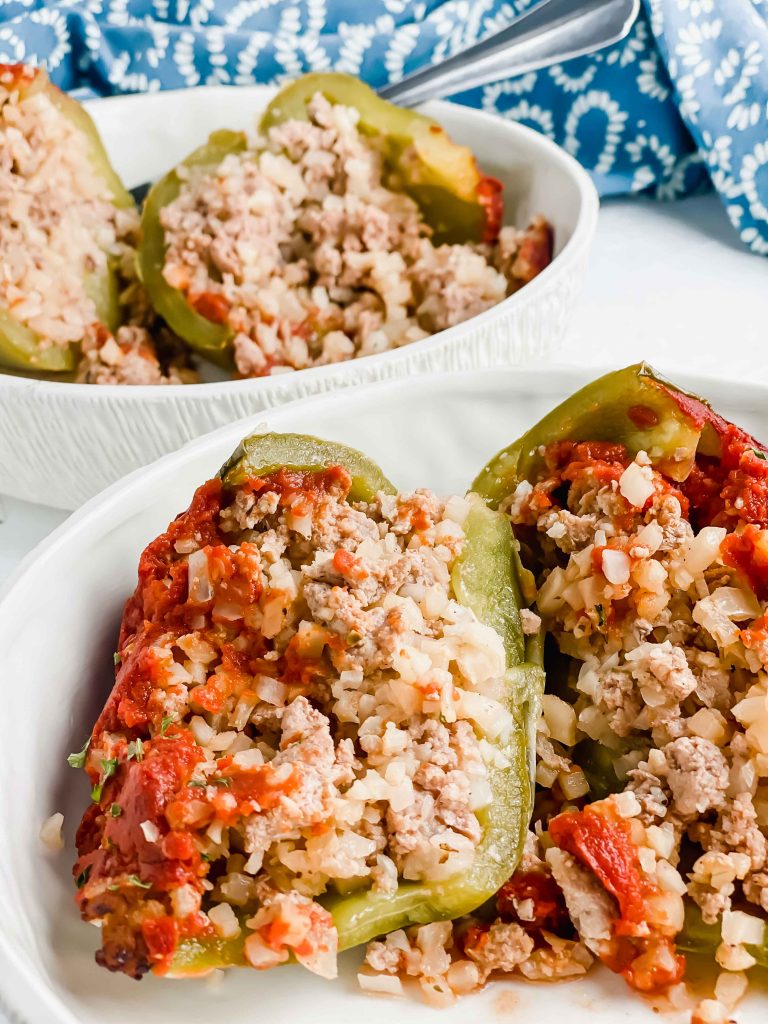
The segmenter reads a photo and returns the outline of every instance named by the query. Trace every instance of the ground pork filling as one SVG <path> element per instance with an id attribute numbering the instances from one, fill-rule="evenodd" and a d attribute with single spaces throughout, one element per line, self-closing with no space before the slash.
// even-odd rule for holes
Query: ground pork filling
<path id="1" fill-rule="evenodd" d="M 379 497 L 370 504 L 346 502 L 350 476 L 339 467 L 317 474 L 282 471 L 226 492 L 217 480 L 201 487 L 190 508 L 142 555 L 138 589 L 126 608 L 118 654 L 116 683 L 84 757 L 94 785 L 94 802 L 78 830 L 78 897 L 83 917 L 103 923 L 99 963 L 137 977 L 151 968 L 167 972 L 184 937 L 242 940 L 246 962 L 260 969 L 279 964 L 291 955 L 311 970 L 330 978 L 336 971 L 337 934 L 331 917 L 317 897 L 365 888 L 392 893 L 400 879 L 438 881 L 467 871 L 482 834 L 477 812 L 491 802 L 488 766 L 497 756 L 474 717 L 479 703 L 497 721 L 508 714 L 495 700 L 506 663 L 502 640 L 453 597 L 450 571 L 465 542 L 462 524 L 470 506 L 464 498 L 439 499 L 429 491 Z M 484 694 L 483 702 L 461 700 L 468 690 Z"/>
<path id="2" fill-rule="evenodd" d="M 168 284 L 181 290 L 202 316 L 232 325 L 237 369 L 242 376 L 254 376 L 324 364 L 377 353 L 413 342 L 481 313 L 536 276 L 551 261 L 551 228 L 539 217 L 526 230 L 504 227 L 495 245 L 434 245 L 419 209 L 409 197 L 388 187 L 380 153 L 372 140 L 358 132 L 356 110 L 332 105 L 318 94 L 309 106 L 310 122 L 290 121 L 251 141 L 246 152 L 227 156 L 217 168 L 177 169 L 186 179 L 178 198 L 160 213 L 167 246 L 163 273 Z"/>
<path id="3" fill-rule="evenodd" d="M 632 461 L 619 445 L 564 445 L 547 450 L 548 466 L 538 484 L 521 483 L 506 505 L 524 548 L 539 566 L 537 611 L 571 667 L 558 674 L 551 665 L 538 736 L 537 799 L 532 830 L 520 868 L 497 896 L 497 919 L 460 922 L 440 933 L 439 952 L 424 956 L 424 929 L 395 934 L 369 946 L 364 986 L 382 991 L 378 976 L 417 976 L 428 1000 L 440 1005 L 479 985 L 495 970 L 540 980 L 582 975 L 596 958 L 624 975 L 633 987 L 647 993 L 668 992 L 681 1008 L 695 1004 L 681 985 L 685 964 L 674 946 L 687 908 L 723 930 L 715 955 L 721 972 L 713 996 L 692 1010 L 695 1024 L 725 1022 L 746 988 L 746 971 L 755 964 L 754 947 L 765 949 L 765 917 L 768 910 L 768 603 L 758 599 L 745 577 L 732 568 L 735 539 L 756 528 L 737 526 L 741 498 L 727 507 L 732 525 L 692 527 L 687 496 L 652 467 L 643 451 Z"/>

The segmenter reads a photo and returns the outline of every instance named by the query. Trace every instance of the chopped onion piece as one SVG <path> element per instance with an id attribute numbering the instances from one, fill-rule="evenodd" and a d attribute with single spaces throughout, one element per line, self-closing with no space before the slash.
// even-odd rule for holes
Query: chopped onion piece
<path id="1" fill-rule="evenodd" d="M 156 824 L 149 820 L 145 820 L 140 823 L 140 827 L 145 839 L 151 843 L 157 843 L 160 837 L 160 833 Z"/>
<path id="2" fill-rule="evenodd" d="M 287 686 L 278 680 L 263 675 L 255 676 L 253 688 L 260 700 L 277 707 L 282 706 L 285 702 L 288 690 Z"/>
<path id="3" fill-rule="evenodd" d="M 684 563 L 684 568 L 694 576 L 706 570 L 718 556 L 721 544 L 727 532 L 723 527 L 704 527 L 695 537 L 691 543 L 685 556 Z"/>
<path id="4" fill-rule="evenodd" d="M 39 834 L 39 838 L 48 849 L 55 852 L 64 848 L 64 841 L 62 833 L 64 818 L 63 813 L 57 812 L 49 817 L 42 825 Z"/>
<path id="5" fill-rule="evenodd" d="M 720 974 L 715 985 L 715 997 L 727 1007 L 731 1009 L 740 1001 L 746 992 L 748 985 L 748 980 L 745 974 L 741 972 Z"/>
<path id="6" fill-rule="evenodd" d="M 381 994 L 386 995 L 399 996 L 403 994 L 403 987 L 400 978 L 395 975 L 383 974 L 367 974 L 362 972 L 358 972 L 358 983 L 363 991 L 373 994 Z"/>
<path id="7" fill-rule="evenodd" d="M 653 472 L 649 466 L 642 466 L 633 461 L 624 471 L 618 481 L 620 494 L 632 505 L 637 508 L 642 508 L 654 492 Z"/>
<path id="8" fill-rule="evenodd" d="M 615 549 L 606 548 L 602 553 L 601 561 L 603 574 L 609 582 L 614 585 L 621 585 L 627 583 L 630 577 L 630 560 L 628 556 L 625 552 Z"/>
<path id="9" fill-rule="evenodd" d="M 736 587 L 720 587 L 711 594 L 710 599 L 717 609 L 730 618 L 736 620 L 754 619 L 762 615 L 762 609 L 754 594 Z"/>
<path id="10" fill-rule="evenodd" d="M 208 558 L 204 550 L 198 550 L 190 554 L 188 560 L 188 594 L 190 602 L 197 603 L 204 603 L 212 599 L 213 593 L 209 578 Z"/>
<path id="11" fill-rule="evenodd" d="M 722 940 L 729 945 L 745 944 L 750 945 L 762 945 L 765 929 L 765 922 L 761 918 L 739 911 L 725 911 L 722 916 Z"/>
<path id="12" fill-rule="evenodd" d="M 552 694 L 545 694 L 542 699 L 542 712 L 550 737 L 569 746 L 575 745 L 576 740 L 576 729 L 577 723 L 575 709 L 564 700 Z"/>
<path id="13" fill-rule="evenodd" d="M 221 903 L 211 908 L 208 912 L 208 917 L 219 937 L 226 939 L 233 938 L 240 934 L 241 928 L 238 920 L 230 905 L 226 903 Z"/>

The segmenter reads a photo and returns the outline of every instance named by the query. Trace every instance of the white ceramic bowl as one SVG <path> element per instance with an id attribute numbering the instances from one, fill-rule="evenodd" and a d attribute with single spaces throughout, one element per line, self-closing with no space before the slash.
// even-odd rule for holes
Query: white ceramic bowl
<path id="1" fill-rule="evenodd" d="M 0 493 L 67 509 L 74 508 L 115 480 L 199 435 L 244 416 L 319 392 L 427 371 L 472 369 L 541 360 L 552 352 L 562 336 L 581 284 L 596 223 L 598 199 L 589 177 L 573 159 L 546 138 L 525 127 L 488 114 L 444 102 L 424 106 L 459 141 L 473 148 L 484 170 L 505 182 L 508 221 L 523 225 L 533 215 L 542 211 L 555 226 L 556 256 L 552 264 L 530 284 L 483 315 L 405 348 L 332 366 L 261 379 L 163 387 L 98 387 L 56 382 L 41 382 L 0 374 Z M 183 91 L 100 100 L 89 105 L 118 171 L 129 187 L 160 176 L 218 127 L 249 128 L 274 91 L 263 87 L 238 88 L 210 87 Z"/>
<path id="2" fill-rule="evenodd" d="M 415 1001 L 397 1002 L 366 997 L 358 991 L 354 975 L 359 952 L 344 954 L 340 979 L 330 984 L 293 966 L 262 974 L 246 970 L 230 972 L 214 992 L 202 981 L 171 982 L 149 977 L 138 983 L 108 973 L 93 964 L 97 935 L 80 921 L 75 908 L 70 867 L 75 858 L 72 835 L 89 797 L 84 775 L 66 767 L 66 752 L 79 749 L 112 685 L 112 658 L 122 604 L 134 587 L 140 550 L 188 503 L 196 485 L 214 474 L 239 440 L 264 419 L 271 429 L 310 432 L 364 448 L 400 487 L 431 486 L 443 493 L 463 490 L 487 458 L 586 380 L 583 372 L 526 370 L 424 376 L 316 398 L 222 429 L 132 475 L 80 509 L 31 554 L 0 595 L 0 672 L 4 731 L 0 759 L 0 994 L 23 1024 L 209 1024 L 212 1019 L 235 1024 L 264 1020 L 274 1024 L 354 1024 L 390 1024 L 394 1014 L 410 1024 L 462 1024 L 467 1021 L 535 1020 L 540 1024 L 643 1024 L 651 1019 L 650 1008 L 615 976 L 598 970 L 578 982 L 548 986 L 502 981 L 438 1014 Z M 720 410 L 760 436 L 768 437 L 768 388 L 685 380 L 680 382 L 704 392 Z M 37 839 L 40 824 L 56 809 L 65 812 L 66 851 L 55 856 Z M 753 995 L 739 1010 L 740 1024 L 764 1022 L 768 1003 L 765 992 Z"/>

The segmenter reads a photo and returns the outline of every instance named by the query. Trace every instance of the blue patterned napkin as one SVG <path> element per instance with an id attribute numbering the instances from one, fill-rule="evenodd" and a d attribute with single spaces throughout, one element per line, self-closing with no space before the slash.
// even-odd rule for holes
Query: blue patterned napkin
<path id="1" fill-rule="evenodd" d="M 645 0 L 646 12 L 623 43 L 605 52 L 460 94 L 458 100 L 526 123 L 559 142 L 591 172 L 602 195 L 644 191 L 661 199 L 676 198 L 714 184 L 742 241 L 757 253 L 768 254 L 768 0 Z M 213 84 L 273 83 L 309 70 L 344 70 L 379 85 L 460 50 L 505 24 L 536 0 L 47 0 L 0 0 L 0 61 L 45 63 L 56 83 L 82 97 Z"/>

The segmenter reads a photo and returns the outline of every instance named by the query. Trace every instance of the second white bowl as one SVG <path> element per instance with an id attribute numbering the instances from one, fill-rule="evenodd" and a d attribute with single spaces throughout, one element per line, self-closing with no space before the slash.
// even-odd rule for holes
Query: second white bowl
<path id="1" fill-rule="evenodd" d="M 436 370 L 464 370 L 537 362 L 552 352 L 563 334 L 581 284 L 596 223 L 598 198 L 590 179 L 576 161 L 548 139 L 526 127 L 478 111 L 444 102 L 433 102 L 423 107 L 458 141 L 471 147 L 484 171 L 499 178 L 505 185 L 507 222 L 523 225 L 534 215 L 542 212 L 555 227 L 555 260 L 533 282 L 485 313 L 410 346 L 344 363 L 266 378 L 159 387 L 98 386 L 33 380 L 0 374 L 0 493 L 71 510 L 126 473 L 212 429 L 242 417 L 323 391 Z M 264 87 L 209 87 L 173 92 L 99 100 L 89 104 L 115 166 L 129 187 L 160 176 L 218 127 L 248 128 L 275 91 Z"/>

